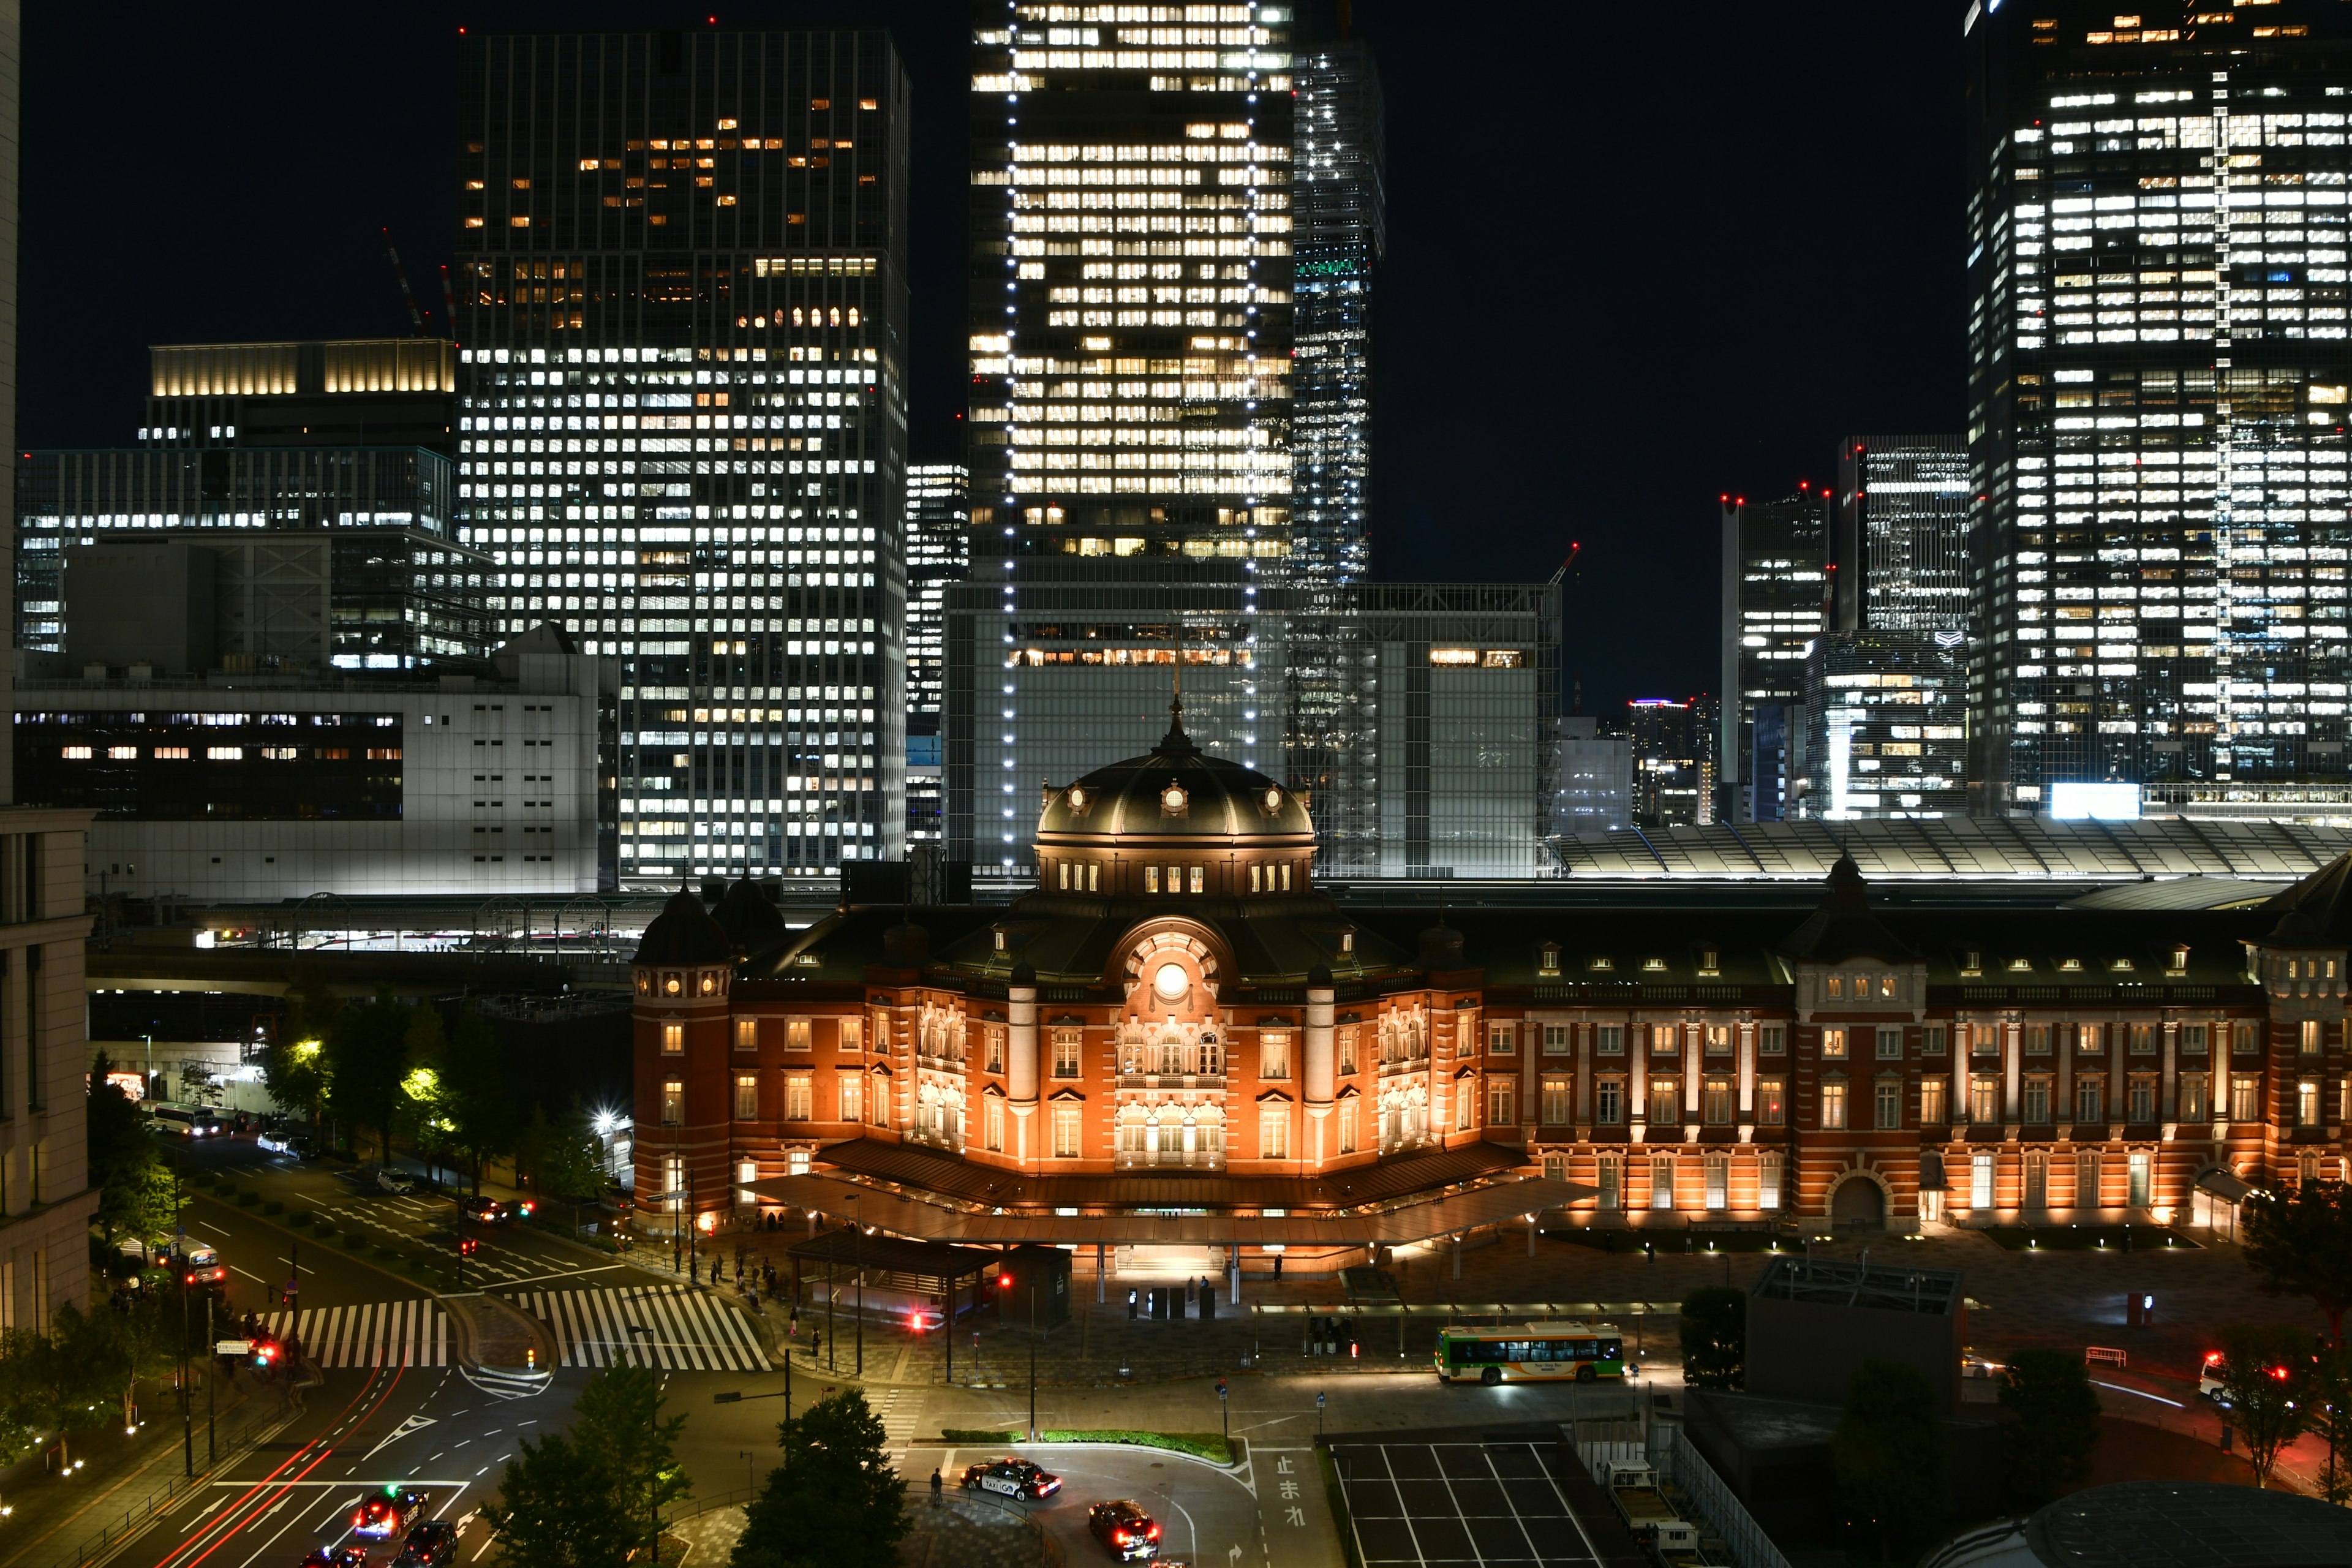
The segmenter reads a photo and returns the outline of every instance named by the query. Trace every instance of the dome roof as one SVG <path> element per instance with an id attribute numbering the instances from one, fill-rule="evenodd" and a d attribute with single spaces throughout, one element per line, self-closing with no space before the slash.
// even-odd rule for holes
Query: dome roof
<path id="1" fill-rule="evenodd" d="M 789 931 L 779 907 L 770 900 L 764 889 L 746 876 L 731 885 L 721 898 L 711 917 L 725 934 L 735 952 L 759 952 L 783 941 Z"/>
<path id="2" fill-rule="evenodd" d="M 1204 753 L 1181 730 L 1181 714 L 1153 752 L 1098 769 L 1069 785 L 1051 789 L 1036 829 L 1041 838 L 1236 837 L 1313 838 L 1314 829 L 1304 798 L 1280 783 L 1244 765 Z"/>
<path id="3" fill-rule="evenodd" d="M 635 965 L 724 963 L 732 958 L 728 935 L 691 890 L 680 890 L 667 902 L 661 913 L 646 927 L 632 962 Z"/>

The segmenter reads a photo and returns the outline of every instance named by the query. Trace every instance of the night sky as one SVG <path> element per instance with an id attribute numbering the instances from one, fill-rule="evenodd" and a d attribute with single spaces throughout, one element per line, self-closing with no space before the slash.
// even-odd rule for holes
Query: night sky
<path id="1" fill-rule="evenodd" d="M 1710 688 L 1717 665 L 1717 495 L 1768 496 L 1828 477 L 1839 436 L 1960 429 L 1965 405 L 1959 5 L 1861 0 L 1774 7 L 1750 4 L 1443 5 L 1358 0 L 1355 30 L 1373 43 L 1387 91 L 1389 248 L 1376 341 L 1375 575 L 1394 579 L 1542 579 L 1581 541 L 1566 650 L 1590 712 L 1633 695 L 1685 695 Z M 139 420 L 148 343 L 405 333 L 408 325 L 377 232 L 388 225 L 434 321 L 455 232 L 454 50 L 457 29 L 702 26 L 709 9 L 658 4 L 170 6 L 26 7 L 20 446 L 124 445 Z M 912 416 L 916 461 L 961 455 L 967 9 L 958 1 L 722 6 L 723 27 L 882 26 L 892 31 L 915 87 Z"/>

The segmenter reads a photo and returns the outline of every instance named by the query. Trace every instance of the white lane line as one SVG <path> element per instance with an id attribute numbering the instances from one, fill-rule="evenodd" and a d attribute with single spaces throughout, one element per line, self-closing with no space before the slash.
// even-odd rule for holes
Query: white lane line
<path id="1" fill-rule="evenodd" d="M 225 1228 L 205 1221 L 198 1220 L 197 1223 L 206 1228 L 214 1231 L 217 1234 L 226 1237 L 231 1236 L 231 1232 Z"/>
<path id="2" fill-rule="evenodd" d="M 2165 1404 L 2176 1409 L 2184 1409 L 2188 1407 L 2185 1404 L 2147 1392 L 2095 1379 L 2091 1379 L 2095 1386 L 2129 1394 L 2144 1398 Z"/>
<path id="3" fill-rule="evenodd" d="M 232 1271 L 257 1283 L 266 1283 L 260 1276 L 252 1273 L 237 1266 L 231 1266 Z"/>

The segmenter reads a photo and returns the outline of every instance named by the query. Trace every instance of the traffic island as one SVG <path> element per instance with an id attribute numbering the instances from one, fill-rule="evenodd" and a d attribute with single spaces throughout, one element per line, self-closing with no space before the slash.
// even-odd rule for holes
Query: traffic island
<path id="1" fill-rule="evenodd" d="M 546 1325 L 501 1300 L 480 1293 L 440 1298 L 456 1331 L 457 1357 L 461 1363 L 499 1373 L 548 1372 L 554 1364 L 555 1348 Z"/>

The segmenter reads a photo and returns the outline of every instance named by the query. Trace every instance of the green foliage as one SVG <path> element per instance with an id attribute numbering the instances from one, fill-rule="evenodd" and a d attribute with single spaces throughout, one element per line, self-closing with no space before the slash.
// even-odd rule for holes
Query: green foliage
<path id="1" fill-rule="evenodd" d="M 237 1191 L 235 1201 L 240 1207 L 250 1208 L 257 1206 L 261 1201 L 261 1194 L 257 1191 L 249 1189 Z"/>
<path id="2" fill-rule="evenodd" d="M 508 1464 L 498 1501 L 483 1510 L 508 1562 L 529 1562 L 536 1568 L 617 1568 L 651 1538 L 651 1510 L 690 1494 L 690 1487 L 674 1450 L 685 1417 L 658 1418 L 663 1397 L 656 1373 L 646 1368 L 616 1365 L 601 1373 L 581 1392 L 569 1433 L 518 1443 L 519 1457 Z"/>
<path id="3" fill-rule="evenodd" d="M 534 1106 L 529 1122 L 520 1128 L 515 1142 L 518 1166 L 541 1197 L 572 1204 L 574 1234 L 578 1231 L 580 1205 L 601 1194 L 606 1183 L 602 1146 L 593 1131 L 589 1115 L 575 1098 L 572 1108 L 560 1121 L 551 1122 L 541 1108 Z"/>
<path id="4" fill-rule="evenodd" d="M 2016 1352 L 2006 1367 L 1999 1394 L 2002 1405 L 2018 1418 L 2002 1431 L 2005 1483 L 2012 1498 L 2027 1509 L 2050 1500 L 2062 1489 L 2088 1477 L 2090 1453 L 2099 1436 L 2100 1405 L 2082 1361 L 2073 1353 L 2056 1349 L 2032 1349 Z"/>
<path id="5" fill-rule="evenodd" d="M 289 1110 L 299 1110 L 314 1124 L 331 1099 L 331 1086 L 324 1042 L 335 1026 L 342 1005 L 314 974 L 300 979 L 288 994 L 292 1005 L 284 1032 L 272 1043 L 263 1060 L 264 1084 L 274 1100 Z"/>
<path id="6" fill-rule="evenodd" d="M 286 1214 L 284 1223 L 290 1227 L 299 1228 L 310 1226 L 315 1217 L 310 1210 L 296 1209 Z"/>
<path id="7" fill-rule="evenodd" d="M 536 1441 L 525 1436 L 517 1442 L 517 1457 L 507 1463 L 498 1500 L 483 1505 L 483 1517 L 499 1542 L 502 1561 L 532 1564 L 534 1568 L 623 1568 L 634 1549 L 645 1548 L 652 1531 L 640 1494 L 633 1497 L 618 1477 L 602 1468 L 567 1436 L 557 1432 Z"/>
<path id="8" fill-rule="evenodd" d="M 1737 1390 L 1744 1385 L 1746 1292 L 1730 1286 L 1706 1286 L 1693 1291 L 1681 1304 L 1680 1329 L 1685 1384 L 1710 1389 Z"/>
<path id="9" fill-rule="evenodd" d="M 261 1209 L 264 1215 L 276 1216 L 284 1212 L 284 1202 L 275 1199 L 268 1199 L 262 1203 Z"/>
<path id="10" fill-rule="evenodd" d="M 475 1192 L 478 1192 L 481 1170 L 489 1159 L 513 1151 L 523 1122 L 518 1109 L 520 1099 L 512 1082 L 504 1039 L 480 1016 L 469 1008 L 460 1017 L 454 1039 L 449 1042 L 440 1079 L 451 1145 L 466 1161 Z"/>
<path id="11" fill-rule="evenodd" d="M 2259 1489 L 2266 1484 L 2282 1449 L 2305 1428 L 2313 1363 L 2308 1342 L 2295 1330 L 2281 1326 L 2236 1324 L 2224 1327 L 2219 1336 L 2223 1358 L 2215 1369 L 2230 1407 L 2223 1418 L 2236 1432 Z"/>
<path id="12" fill-rule="evenodd" d="M 110 1065 L 102 1052 L 93 1062 L 87 1103 L 86 1142 L 89 1182 L 101 1194 L 93 1220 L 110 1251 L 123 1236 L 152 1242 L 168 1234 L 175 1223 L 178 1201 L 170 1174 L 160 1160 L 153 1137 L 146 1131 L 137 1107 L 121 1089 L 106 1080 Z"/>
<path id="13" fill-rule="evenodd" d="M 2320 1478 L 2324 1499 L 2339 1506 L 2352 1501 L 2352 1352 L 2332 1347 L 2314 1358 L 2305 1406 L 2307 1428 L 2321 1436 L 2328 1450 L 2327 1461 Z"/>
<path id="14" fill-rule="evenodd" d="M 1892 1559 L 1901 1547 L 1915 1550 L 1935 1535 L 1948 1511 L 1944 1434 L 1932 1387 L 1919 1371 L 1902 1363 L 1872 1359 L 1862 1362 L 1852 1379 L 1844 1409 L 1830 1443 L 1832 1466 L 1851 1527 L 1869 1533 L 1883 1559 Z"/>
<path id="15" fill-rule="evenodd" d="M 883 1427 L 859 1389 L 848 1388 L 820 1400 L 803 1415 L 778 1426 L 785 1462 L 770 1475 L 747 1510 L 746 1525 L 730 1558 L 730 1568 L 898 1568 L 898 1543 L 910 1531 L 902 1483 L 888 1461 Z"/>
<path id="16" fill-rule="evenodd" d="M 374 1131 L 380 1141 L 379 1157 L 388 1151 L 392 1125 L 404 1102 L 403 1080 L 409 1070 L 408 1040 L 415 1009 L 384 992 L 364 1005 L 343 1006 L 327 1032 L 320 1056 L 326 1065 L 329 1109 L 341 1120 L 356 1128 Z"/>
<path id="17" fill-rule="evenodd" d="M 2352 1191 L 2344 1183 L 2305 1180 L 2288 1194 L 2260 1194 L 2243 1207 L 2243 1258 L 2266 1294 L 2309 1297 L 2328 1319 L 2331 1342 L 2344 1344 L 2343 1319 L 2352 1305 Z"/>

